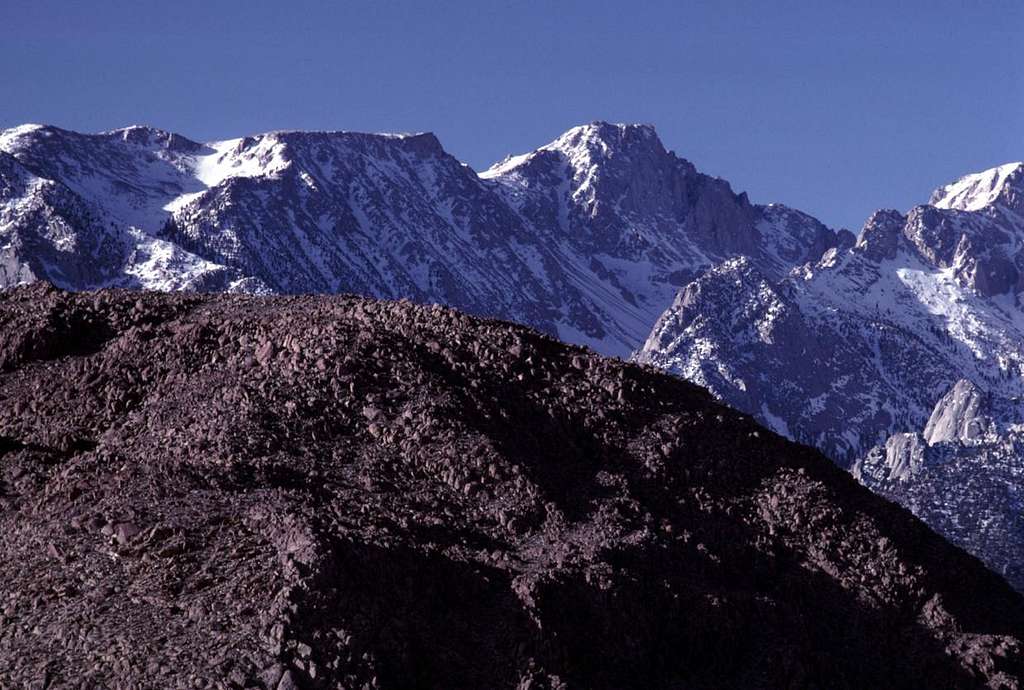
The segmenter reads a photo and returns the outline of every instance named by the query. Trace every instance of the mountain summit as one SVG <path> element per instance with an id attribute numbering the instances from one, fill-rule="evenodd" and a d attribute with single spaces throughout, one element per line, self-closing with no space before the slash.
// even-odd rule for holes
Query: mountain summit
<path id="1" fill-rule="evenodd" d="M 929 203 L 939 208 L 973 211 L 980 211 L 992 206 L 1000 206 L 1024 214 L 1024 162 L 1016 162 L 1003 165 L 978 173 L 968 175 L 938 189 L 933 194 Z"/>

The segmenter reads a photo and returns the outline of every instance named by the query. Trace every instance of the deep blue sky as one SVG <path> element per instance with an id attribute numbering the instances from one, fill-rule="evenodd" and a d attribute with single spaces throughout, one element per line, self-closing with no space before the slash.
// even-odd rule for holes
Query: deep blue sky
<path id="1" fill-rule="evenodd" d="M 810 1 L 706 2 L 405 2 L 113 1 L 68 2 L 5 0 L 0 23 L 0 127 L 39 121 L 88 132 L 143 122 L 205 141 L 274 129 L 332 129 L 436 132 L 448 151 L 480 170 L 504 156 L 539 147 L 573 125 L 598 119 L 655 123 L 666 146 L 760 202 L 780 201 L 813 213 L 829 224 L 856 227 L 877 207 L 909 208 L 937 185 L 968 172 L 1024 157 L 1024 3 L 1019 0 Z"/>

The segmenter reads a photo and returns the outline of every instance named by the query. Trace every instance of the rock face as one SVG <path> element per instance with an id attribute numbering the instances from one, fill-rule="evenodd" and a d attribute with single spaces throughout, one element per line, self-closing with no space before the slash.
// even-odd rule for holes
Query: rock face
<path id="1" fill-rule="evenodd" d="M 950 540 L 982 558 L 994 571 L 1001 573 L 1019 590 L 1024 591 L 1024 521 L 1020 515 L 1024 499 L 1024 417 L 1021 400 L 995 400 L 970 381 L 960 380 L 939 400 L 922 433 L 916 432 L 893 434 L 885 443 L 870 450 L 854 465 L 854 475 L 873 490 L 905 506 Z"/>
<path id="2" fill-rule="evenodd" d="M 1024 601 L 999 578 L 898 507 L 876 497 L 818 453 L 774 435 L 685 381 L 558 343 L 526 328 L 472 318 L 447 309 L 350 297 L 266 297 L 121 292 L 65 293 L 38 283 L 0 293 L 0 674 L 2 687 L 499 688 L 1018 687 L 1024 672 Z"/>
<path id="3" fill-rule="evenodd" d="M 873 450 L 872 458 L 876 458 L 884 463 L 886 479 L 901 481 L 905 480 L 916 474 L 924 463 L 924 456 L 926 445 L 920 435 L 915 433 L 900 433 L 892 436 L 887 440 L 883 448 Z M 854 475 L 862 479 L 861 472 L 855 467 Z"/>
<path id="4" fill-rule="evenodd" d="M 70 290 L 114 286 L 176 290 L 272 293 L 352 293 L 446 304 L 477 314 L 514 320 L 610 355 L 628 356 L 639 345 L 680 286 L 713 263 L 735 255 L 749 255 L 763 272 L 779 278 L 794 266 L 819 258 L 826 249 L 853 239 L 785 206 L 755 206 L 725 182 L 699 173 L 692 164 L 665 149 L 651 126 L 598 123 L 576 127 L 537 151 L 512 158 L 479 175 L 444 151 L 433 134 L 379 135 L 342 132 L 279 132 L 204 144 L 152 128 L 135 127 L 89 136 L 48 126 L 26 125 L 0 133 L 0 287 L 42 278 Z"/>
<path id="5" fill-rule="evenodd" d="M 949 441 L 970 441 L 984 437 L 991 425 L 987 402 L 983 393 L 970 381 L 960 380 L 953 387 L 937 404 L 924 429 L 924 439 L 928 445 Z"/>

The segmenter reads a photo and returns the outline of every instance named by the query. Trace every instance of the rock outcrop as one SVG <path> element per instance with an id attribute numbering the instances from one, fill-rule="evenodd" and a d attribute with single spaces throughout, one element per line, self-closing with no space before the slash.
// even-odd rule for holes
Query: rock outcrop
<path id="1" fill-rule="evenodd" d="M 869 451 L 853 465 L 854 475 L 874 491 L 905 506 L 954 543 L 977 555 L 993 570 L 1004 575 L 1017 590 L 1024 591 L 1024 520 L 1021 509 L 1024 504 L 1024 418 L 1020 399 L 999 400 L 969 380 L 959 380 L 937 403 L 923 430 L 895 434 Z"/>

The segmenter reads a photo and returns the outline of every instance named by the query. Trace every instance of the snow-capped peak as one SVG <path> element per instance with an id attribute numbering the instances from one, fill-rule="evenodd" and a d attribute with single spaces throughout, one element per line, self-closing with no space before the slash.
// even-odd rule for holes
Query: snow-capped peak
<path id="1" fill-rule="evenodd" d="M 136 142 L 147 139 L 152 136 L 163 138 L 170 137 L 172 133 L 153 127 L 145 125 L 136 124 L 101 132 L 100 135 L 111 136 L 122 139 L 127 142 Z"/>
<path id="2" fill-rule="evenodd" d="M 4 130 L 0 130 L 0 150 L 4 151 L 8 153 L 12 153 L 28 143 L 38 136 L 46 136 L 53 128 L 47 125 L 32 123 L 28 123 Z"/>
<path id="3" fill-rule="evenodd" d="M 588 167 L 595 159 L 606 158 L 632 150 L 638 147 L 664 154 L 665 150 L 653 126 L 649 124 L 595 122 L 573 127 L 549 143 L 532 152 L 508 157 L 478 175 L 484 179 L 496 178 L 515 169 L 546 152 L 556 152 L 562 154 L 576 169 Z"/>
<path id="4" fill-rule="evenodd" d="M 574 149 L 595 147 L 605 153 L 609 152 L 615 148 L 637 142 L 657 142 L 658 147 L 661 144 L 653 125 L 630 123 L 610 123 L 602 121 L 596 121 L 591 123 L 573 127 L 542 149 L 557 149 L 565 151 Z"/>
<path id="5" fill-rule="evenodd" d="M 0 130 L 0 143 L 12 142 L 25 135 L 38 130 L 44 129 L 46 126 L 42 124 L 31 123 L 27 123 L 5 130 Z"/>
<path id="6" fill-rule="evenodd" d="M 965 176 L 954 182 L 938 189 L 931 195 L 930 204 L 939 208 L 969 211 L 978 211 L 998 203 L 1010 187 L 1024 191 L 1024 162 L 1013 162 Z"/>

